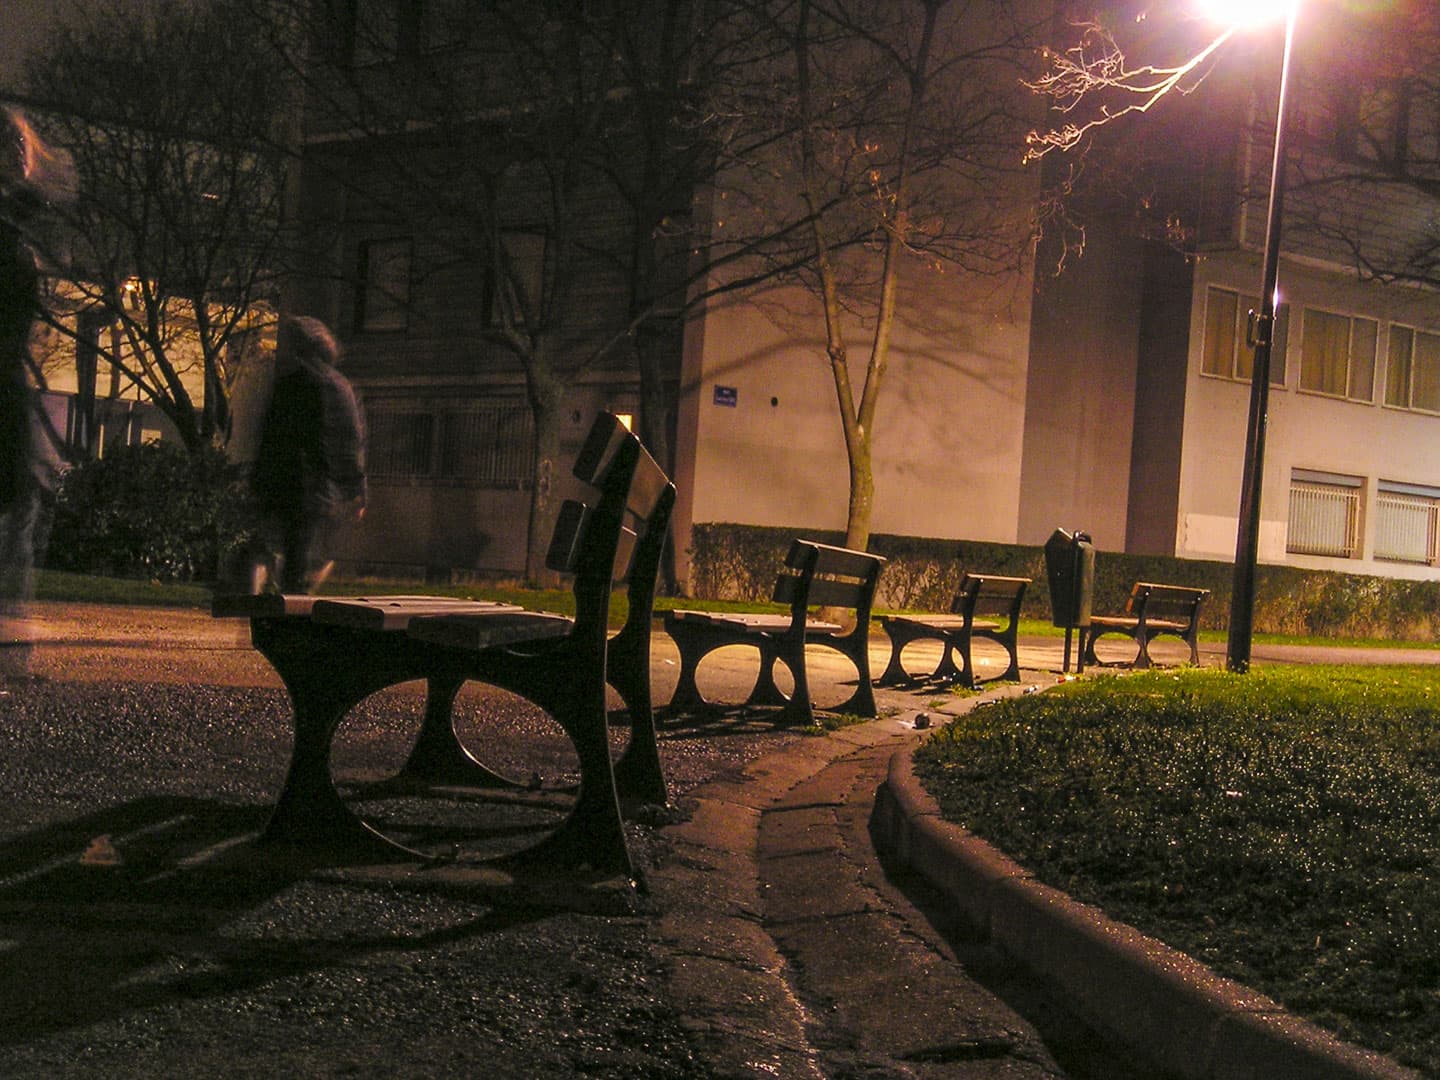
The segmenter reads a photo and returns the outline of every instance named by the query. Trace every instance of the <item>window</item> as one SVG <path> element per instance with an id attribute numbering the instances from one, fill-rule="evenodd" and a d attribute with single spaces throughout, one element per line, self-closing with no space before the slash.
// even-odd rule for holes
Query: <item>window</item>
<path id="1" fill-rule="evenodd" d="M 486 278 L 482 306 L 486 326 L 500 326 L 507 316 L 518 326 L 526 325 L 526 311 L 536 312 L 543 299 L 544 279 L 548 242 L 546 230 L 542 227 L 506 229 L 500 235 L 500 245 L 490 272 Z"/>
<path id="2" fill-rule="evenodd" d="M 1365 402 L 1372 402 L 1378 331 L 1375 320 L 1339 315 L 1306 307 L 1304 314 L 1300 385 L 1303 390 Z"/>
<path id="3" fill-rule="evenodd" d="M 488 404 L 456 407 L 420 400 L 399 405 L 387 403 L 370 408 L 368 415 L 368 467 L 371 476 L 378 479 L 457 481 L 481 487 L 522 487 L 530 481 L 533 460 L 531 411 L 522 403 Z"/>
<path id="4" fill-rule="evenodd" d="M 360 246 L 359 293 L 357 300 L 356 327 L 361 332 L 390 332 L 403 331 L 407 328 L 410 299 L 411 264 L 411 242 L 407 237 L 364 241 Z"/>
<path id="5" fill-rule="evenodd" d="M 1440 413 L 1440 335 L 1393 324 L 1389 330 L 1385 398 L 1386 405 Z"/>
<path id="6" fill-rule="evenodd" d="M 354 63 L 356 28 L 358 16 L 357 0 L 323 0 L 321 7 L 321 21 L 316 34 L 319 51 L 340 67 L 349 67 Z"/>
<path id="7" fill-rule="evenodd" d="M 1337 87 L 1333 99 L 1333 143 L 1336 154 L 1343 159 L 1375 163 L 1396 171 L 1403 171 L 1417 149 L 1422 149 L 1433 136 L 1433 127 L 1423 106 L 1424 96 L 1414 84 L 1402 79 L 1351 76 Z"/>
<path id="8" fill-rule="evenodd" d="M 1354 556 L 1358 547 L 1362 480 L 1354 477 L 1295 469 L 1291 479 L 1286 550 L 1291 553 L 1349 558 Z"/>
<path id="9" fill-rule="evenodd" d="M 1252 378 L 1254 350 L 1248 335 L 1249 313 L 1260 309 L 1258 298 L 1243 295 L 1231 290 L 1212 286 L 1207 291 L 1202 370 L 1206 374 L 1248 381 Z M 1288 311 L 1284 305 L 1277 311 L 1275 339 L 1272 344 L 1270 379 L 1272 385 L 1284 387 L 1285 381 L 1285 344 L 1287 335 Z"/>
<path id="10" fill-rule="evenodd" d="M 443 478 L 466 480 L 483 486 L 519 487 L 529 481 L 532 470 L 532 417 L 528 407 L 521 405 L 479 407 L 462 411 L 447 412 L 442 415 L 439 474 Z"/>
<path id="11" fill-rule="evenodd" d="M 367 423 L 367 471 L 371 477 L 389 479 L 416 479 L 430 476 L 433 469 L 433 456 L 435 417 L 430 413 L 411 410 L 397 410 L 382 406 L 368 410 Z"/>
<path id="12" fill-rule="evenodd" d="M 1376 528 L 1374 552 L 1376 558 L 1404 562 L 1434 565 L 1437 561 L 1437 514 L 1440 510 L 1440 489 L 1381 480 L 1378 485 L 1376 501 Z"/>

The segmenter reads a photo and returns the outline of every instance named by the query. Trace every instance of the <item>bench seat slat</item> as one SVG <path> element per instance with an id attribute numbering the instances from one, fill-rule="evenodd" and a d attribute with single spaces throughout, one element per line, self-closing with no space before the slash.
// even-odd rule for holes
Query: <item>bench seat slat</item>
<path id="1" fill-rule="evenodd" d="M 867 552 L 861 552 L 806 540 L 795 540 L 787 554 L 785 566 L 792 571 L 804 571 L 814 559 L 812 572 L 817 579 L 826 575 L 847 577 L 860 580 L 868 578 L 873 571 L 875 556 Z"/>
<path id="2" fill-rule="evenodd" d="M 565 615 L 516 609 L 481 613 L 451 613 L 424 615 L 412 619 L 406 631 L 410 638 L 432 644 L 476 651 L 538 639 L 561 638 L 570 633 L 575 621 Z"/>
<path id="3" fill-rule="evenodd" d="M 964 615 L 890 615 L 880 617 L 883 623 L 894 623 L 938 630 L 961 630 L 965 625 Z M 1001 625 L 998 621 L 973 619 L 970 624 L 972 629 L 999 630 Z"/>
<path id="4" fill-rule="evenodd" d="M 633 482 L 627 507 L 630 512 L 640 518 L 649 518 L 653 513 L 660 499 L 669 488 L 671 483 L 670 479 L 648 453 L 642 450 L 635 477 Z"/>
<path id="5" fill-rule="evenodd" d="M 215 595 L 212 600 L 211 614 L 215 617 L 276 618 L 285 616 L 308 617 L 318 597 L 308 595 L 271 593 L 253 594 L 220 594 Z"/>
<path id="6" fill-rule="evenodd" d="M 393 631 L 404 630 L 413 618 L 446 613 L 483 613 L 524 610 L 515 605 L 495 602 L 442 597 L 383 597 L 379 598 L 318 598 L 312 609 L 312 617 L 316 622 L 362 629 Z"/>
<path id="7" fill-rule="evenodd" d="M 1138 618 L 1129 616 L 1091 616 L 1091 624 L 1112 627 L 1118 629 L 1133 629 L 1138 627 L 1139 622 Z M 1147 626 L 1151 628 L 1178 631 L 1185 631 L 1189 625 L 1188 621 L 1151 618 L 1147 616 L 1145 621 Z"/>
<path id="8" fill-rule="evenodd" d="M 792 618 L 789 614 L 708 612 L 677 609 L 667 613 L 678 621 L 698 622 L 718 626 L 730 626 L 760 632 L 783 632 L 792 626 Z M 839 633 L 843 628 L 839 624 L 814 618 L 805 620 L 807 632 Z"/>
<path id="9" fill-rule="evenodd" d="M 808 607 L 827 606 L 854 608 L 863 600 L 868 588 L 864 582 L 815 578 L 808 585 L 808 594 L 803 592 L 807 587 L 801 578 L 786 576 L 777 580 L 773 596 L 775 602 L 789 604 L 805 594 Z"/>

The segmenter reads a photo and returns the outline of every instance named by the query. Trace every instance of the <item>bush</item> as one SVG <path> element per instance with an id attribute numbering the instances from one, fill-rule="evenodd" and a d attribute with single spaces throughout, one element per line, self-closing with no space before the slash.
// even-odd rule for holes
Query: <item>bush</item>
<path id="1" fill-rule="evenodd" d="M 209 448 L 194 454 L 174 444 L 161 442 L 115 449 L 102 458 L 73 466 L 63 476 L 58 487 L 46 562 L 48 569 L 167 582 L 214 581 L 221 559 L 243 541 L 241 505 L 232 468 L 219 451 Z"/>

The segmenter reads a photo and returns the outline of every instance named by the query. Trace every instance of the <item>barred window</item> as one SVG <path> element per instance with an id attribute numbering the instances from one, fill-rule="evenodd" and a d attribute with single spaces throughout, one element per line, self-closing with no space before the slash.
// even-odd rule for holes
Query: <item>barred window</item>
<path id="1" fill-rule="evenodd" d="M 532 419 L 529 409 L 523 406 L 485 406 L 458 411 L 448 411 L 442 415 L 439 474 L 442 478 L 463 480 L 486 486 L 517 486 L 529 480 L 532 469 Z"/>
<path id="2" fill-rule="evenodd" d="M 367 467 L 369 475 L 377 478 L 408 479 L 429 477 L 432 472 L 435 418 L 431 413 L 378 408 L 370 410 L 367 420 L 368 439 L 367 454 Z"/>
<path id="3" fill-rule="evenodd" d="M 533 458 L 533 423 L 529 409 L 523 405 L 478 405 L 445 409 L 429 402 L 411 402 L 405 405 L 388 404 L 370 408 L 367 420 L 369 434 L 368 465 L 371 477 L 386 479 L 424 479 L 458 481 L 479 486 L 520 487 L 530 480 Z"/>
<path id="4" fill-rule="evenodd" d="M 1437 559 L 1437 517 L 1440 513 L 1440 488 L 1399 483 L 1381 480 L 1378 485 L 1376 501 L 1375 557 L 1384 560 L 1434 565 Z"/>
<path id="5" fill-rule="evenodd" d="M 1358 551 L 1362 480 L 1356 477 L 1294 469 L 1291 477 L 1286 551 L 1291 553 L 1350 558 Z"/>

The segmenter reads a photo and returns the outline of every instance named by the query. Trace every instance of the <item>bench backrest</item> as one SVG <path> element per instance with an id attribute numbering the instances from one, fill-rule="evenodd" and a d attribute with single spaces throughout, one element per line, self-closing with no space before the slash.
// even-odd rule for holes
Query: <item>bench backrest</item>
<path id="1" fill-rule="evenodd" d="M 830 607 L 856 610 L 857 622 L 868 621 L 875 591 L 885 559 L 877 555 L 799 539 L 793 541 L 776 582 L 773 598 L 776 602 L 788 604 L 797 615 L 812 607 Z"/>
<path id="2" fill-rule="evenodd" d="M 1187 622 L 1192 622 L 1198 619 L 1199 610 L 1210 594 L 1209 590 L 1198 588 L 1142 582 L 1136 582 L 1126 605 L 1127 613 L 1136 614 L 1143 609 L 1147 618 L 1157 618 Z"/>
<path id="3" fill-rule="evenodd" d="M 1012 620 L 1017 619 L 1027 587 L 1032 582 L 1029 578 L 994 575 L 981 575 L 965 573 L 951 607 L 952 614 L 963 614 L 968 610 L 971 615 L 1006 615 Z"/>
<path id="4" fill-rule="evenodd" d="M 608 625 L 609 602 L 615 582 L 629 581 L 630 619 L 650 619 L 655 585 L 676 492 L 673 484 L 635 436 L 612 413 L 599 414 L 574 464 L 574 476 L 600 490 L 600 498 L 592 507 L 570 499 L 562 504 L 545 562 L 550 569 L 575 575 L 576 632 L 603 632 Z"/>

